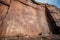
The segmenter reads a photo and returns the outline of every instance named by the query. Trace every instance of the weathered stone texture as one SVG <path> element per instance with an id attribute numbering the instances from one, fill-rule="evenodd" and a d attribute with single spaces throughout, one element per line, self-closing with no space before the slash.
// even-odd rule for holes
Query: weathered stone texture
<path id="1" fill-rule="evenodd" d="M 50 16 L 49 16 L 50 13 L 53 19 L 56 22 L 56 26 L 60 26 L 60 12 L 58 11 L 58 8 L 55 7 L 56 6 L 46 5 L 46 4 L 37 4 L 32 2 L 32 1 L 29 0 L 13 0 L 12 2 L 11 0 L 0 0 L 1 2 L 4 2 L 0 4 L 0 19 L 1 21 L 0 21 L 0 24 L 1 26 L 0 26 L 0 36 L 19 36 L 19 35 L 29 35 L 29 36 L 36 36 L 36 35 L 38 36 L 38 35 L 48 35 L 53 32 L 53 29 L 52 26 L 51 26 L 53 23 L 50 22 L 50 20 L 52 21 L 51 18 L 49 19 Z M 4 5 L 3 4 L 10 4 L 10 6 Z M 49 10 L 49 12 L 47 10 Z M 46 7 L 48 7 L 46 8 Z M 2 30 L 2 29 L 4 29 Z M 11 3 L 10 2 L 11 2 Z M 48 14 L 48 15 L 47 15 Z M 48 17 L 49 16 L 49 17 Z M 55 23 L 54 23 L 55 24 Z M 52 31 L 51 30 L 52 30 Z"/>
<path id="2" fill-rule="evenodd" d="M 48 8 L 52 16 L 55 21 L 57 26 L 60 26 L 60 13 L 58 8 L 54 6 L 51 5 L 50 7 L 48 4 Z"/>
<path id="3" fill-rule="evenodd" d="M 9 5 L 11 0 L 0 0 L 0 2 L 4 3 L 5 4 Z"/>
<path id="4" fill-rule="evenodd" d="M 3 22 L 3 21 L 6 15 L 8 10 L 8 6 L 4 5 L 0 3 L 0 36 L 3 31 L 3 26 L 2 28 Z M 5 28 L 5 27 L 4 26 L 4 28 Z"/>
<path id="5" fill-rule="evenodd" d="M 41 6 L 41 8 L 40 9 L 38 8 L 39 10 L 34 9 L 33 7 L 27 6 L 17 1 L 12 1 L 7 15 L 6 18 L 4 19 L 4 21 L 3 21 L 4 23 L 3 23 L 3 27 L 5 27 L 5 29 L 2 30 L 5 30 L 5 33 L 4 33 L 4 31 L 2 33 L 3 36 L 5 34 L 6 36 L 15 36 L 15 35 L 19 35 L 21 33 L 25 35 L 37 35 L 43 32 L 43 33 L 49 33 L 50 32 L 49 29 L 44 29 L 44 25 L 49 26 L 46 24 L 47 21 L 46 21 L 45 17 L 46 18 L 44 13 L 45 13 L 45 8 Z M 39 18 L 40 13 L 41 13 L 41 19 Z M 41 12 L 40 13 L 38 13 L 39 10 L 41 10 Z M 41 30 L 44 29 L 43 31 Z M 43 13 L 42 11 L 44 11 Z M 42 20 L 41 22 L 40 20 Z M 40 24 L 39 21 L 40 21 Z M 48 28 L 48 27 L 45 27 Z M 43 21 L 43 20 L 45 20 Z M 7 26 L 5 27 L 5 26 Z M 40 27 L 40 26 L 42 26 Z M 6 27 L 8 27 L 6 28 Z M 33 29 L 33 28 L 35 28 Z M 43 10 L 42 10 L 43 9 Z"/>

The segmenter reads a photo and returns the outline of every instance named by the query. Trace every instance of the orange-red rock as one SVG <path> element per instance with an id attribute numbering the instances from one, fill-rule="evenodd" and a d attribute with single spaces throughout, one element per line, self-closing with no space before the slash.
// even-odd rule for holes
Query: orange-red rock
<path id="1" fill-rule="evenodd" d="M 35 4 L 35 3 L 32 3 L 32 1 L 29 0 L 13 0 L 13 1 L 12 0 L 10 6 L 7 6 L 7 5 L 2 5 L 2 4 L 0 4 L 1 6 L 0 6 L 0 19 L 1 19 L 0 24 L 1 26 L 0 26 L 0 36 L 5 36 L 6 37 L 6 36 L 17 36 L 17 35 L 21 35 L 22 34 L 23 35 L 35 36 L 36 35 L 42 34 L 42 35 L 47 35 L 47 34 L 53 33 L 53 30 L 54 32 L 56 31 L 54 28 L 57 28 L 55 26 L 60 26 L 59 24 L 60 24 L 60 20 L 59 19 L 60 19 L 60 16 L 59 16 L 60 15 L 59 13 L 59 11 L 56 10 L 56 9 L 59 9 L 54 6 L 51 5 L 42 4 L 40 3 L 40 4 Z M 1 0 L 1 2 L 3 2 L 3 4 L 6 2 L 8 4 L 11 2 L 6 0 Z M 8 9 L 8 7 L 10 8 Z M 53 22 L 53 21 L 55 21 Z M 56 22 L 56 21 L 58 21 Z M 51 16 L 51 17 L 50 16 Z M 56 25 L 55 25 L 56 24 Z M 54 25 L 55 25 L 55 26 Z M 54 28 L 53 28 L 54 27 Z M 58 30 L 58 29 L 57 29 Z M 55 30 L 55 31 L 54 31 Z"/>
<path id="2" fill-rule="evenodd" d="M 0 35 L 1 35 L 3 31 L 6 31 L 2 29 L 6 27 L 2 27 L 4 18 L 5 18 L 8 10 L 8 6 L 4 5 L 0 3 Z"/>
<path id="3" fill-rule="evenodd" d="M 0 2 L 1 2 L 8 5 L 10 4 L 11 0 L 0 0 Z"/>

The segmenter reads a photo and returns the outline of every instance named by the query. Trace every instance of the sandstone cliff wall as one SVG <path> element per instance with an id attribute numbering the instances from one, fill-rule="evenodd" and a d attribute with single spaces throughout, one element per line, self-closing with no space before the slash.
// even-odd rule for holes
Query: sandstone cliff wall
<path id="1" fill-rule="evenodd" d="M 38 3 L 33 2 L 30 0 L 0 0 L 0 36 L 11 36 L 24 35 L 34 36 L 35 35 L 47 35 L 51 33 L 57 33 L 60 26 L 60 12 L 58 8 L 52 5 L 51 5 L 40 3 L 36 4 Z"/>

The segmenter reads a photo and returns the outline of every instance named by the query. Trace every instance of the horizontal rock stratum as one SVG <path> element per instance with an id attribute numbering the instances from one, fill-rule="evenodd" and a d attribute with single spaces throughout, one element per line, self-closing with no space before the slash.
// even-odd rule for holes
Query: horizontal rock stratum
<path id="1" fill-rule="evenodd" d="M 51 33 L 54 34 L 58 34 L 60 31 L 60 9 L 59 9 L 53 5 L 46 4 L 40 3 L 36 3 L 31 0 L 0 0 L 0 36 L 3 36 L 1 37 L 6 36 L 4 37 L 8 36 L 12 36 L 23 35 L 35 36 L 42 35 L 46 35 Z"/>

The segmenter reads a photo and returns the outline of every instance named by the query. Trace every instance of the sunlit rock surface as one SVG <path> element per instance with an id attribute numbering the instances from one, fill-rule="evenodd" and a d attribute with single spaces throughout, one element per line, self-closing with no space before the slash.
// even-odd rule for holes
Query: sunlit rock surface
<path id="1" fill-rule="evenodd" d="M 53 33 L 55 34 L 59 34 L 60 30 L 60 12 L 58 8 L 52 5 L 40 3 L 36 3 L 31 1 L 32 0 L 0 0 L 0 37 L 7 37 L 18 36 L 22 35 L 25 36 L 26 34 L 26 37 L 31 36 L 31 37 L 34 36 L 44 35 L 45 36 L 49 35 Z"/>

